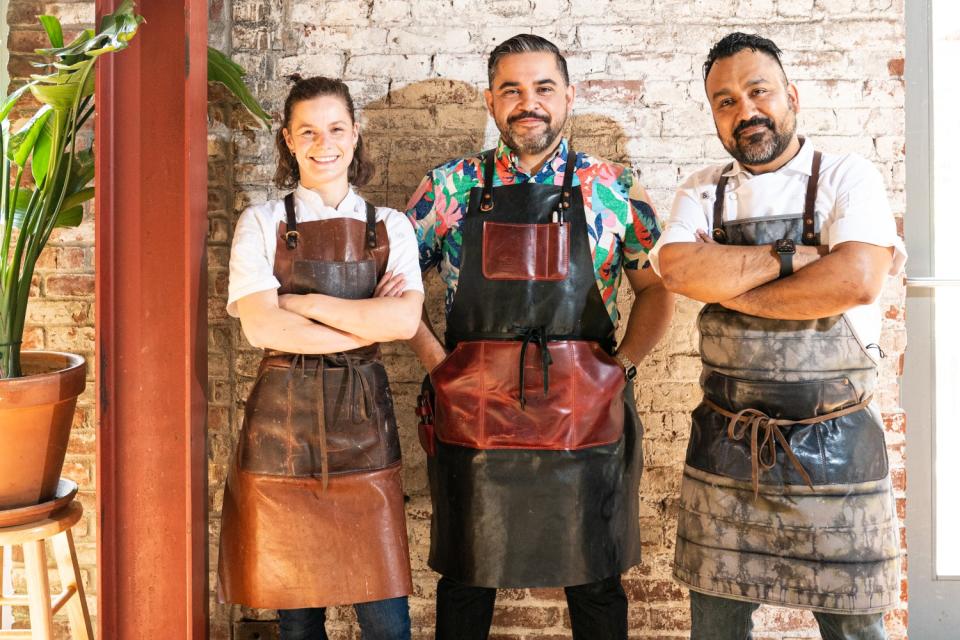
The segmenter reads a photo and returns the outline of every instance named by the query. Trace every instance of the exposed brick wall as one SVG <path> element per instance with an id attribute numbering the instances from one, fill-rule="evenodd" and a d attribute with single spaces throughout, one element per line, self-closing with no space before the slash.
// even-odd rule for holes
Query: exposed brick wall
<path id="1" fill-rule="evenodd" d="M 400 209 L 426 170 L 442 161 L 492 144 L 497 134 L 482 108 L 486 53 L 496 42 L 524 30 L 551 38 L 567 53 L 578 94 L 571 130 L 578 148 L 635 166 L 661 214 L 667 215 L 674 188 L 683 177 L 705 164 L 724 160 L 703 95 L 699 67 L 707 48 L 727 30 L 759 30 L 785 49 L 784 65 L 800 91 L 800 129 L 827 151 L 856 151 L 876 162 L 884 173 L 895 212 L 904 211 L 903 0 L 618 0 L 351 0 L 268 2 L 261 0 L 211 0 L 210 43 L 231 52 L 248 70 L 257 94 L 272 113 L 278 114 L 288 85 L 281 75 L 294 72 L 343 76 L 352 88 L 378 172 L 364 196 Z M 244 206 L 279 195 L 269 184 L 273 170 L 272 133 L 254 130 L 249 119 L 216 90 L 211 92 L 209 147 L 210 395 L 209 422 L 211 581 L 213 587 L 223 481 L 259 356 L 224 312 L 231 229 Z M 695 321 L 698 305 L 682 300 L 669 333 L 641 368 L 637 398 L 645 428 L 646 467 L 641 488 L 644 561 L 626 576 L 632 638 L 683 638 L 690 622 L 684 592 L 670 579 L 678 487 L 691 410 L 699 399 Z M 92 354 L 92 221 L 61 235 L 43 261 L 30 335 L 34 343 Z M 386 350 L 400 420 L 415 589 L 411 602 L 415 638 L 431 638 L 435 576 L 426 566 L 430 509 L 423 456 L 416 439 L 412 405 L 423 371 L 405 346 L 391 345 Z M 904 515 L 904 418 L 898 406 L 897 379 L 905 340 L 902 282 L 890 282 L 881 299 L 886 312 L 881 396 L 900 515 Z M 554 590 L 505 590 L 499 595 L 494 635 L 501 640 L 570 637 L 562 593 Z M 45 3 L 34 0 L 10 0 L 11 78 L 22 77 L 27 70 L 17 52 L 32 48 L 37 37 L 34 14 L 50 9 L 78 23 L 92 19 L 92 1 Z M 81 485 L 86 506 L 93 511 L 93 435 L 89 395 L 81 409 L 67 465 Z M 758 640 L 818 637 L 812 617 L 804 612 L 763 608 L 757 618 Z M 211 637 L 227 639 L 236 619 L 271 619 L 272 612 L 233 609 L 211 602 Z M 349 608 L 329 612 L 332 639 L 357 638 Z M 905 638 L 906 604 L 887 619 L 892 638 Z M 85 575 L 95 572 L 92 531 L 81 539 Z M 439 282 L 435 275 L 427 280 L 433 318 L 441 318 Z M 620 306 L 626 312 L 632 299 L 626 290 Z"/>

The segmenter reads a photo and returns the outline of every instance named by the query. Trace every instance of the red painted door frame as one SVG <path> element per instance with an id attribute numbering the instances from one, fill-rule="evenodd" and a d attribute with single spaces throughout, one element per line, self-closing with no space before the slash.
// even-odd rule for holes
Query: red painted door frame
<path id="1" fill-rule="evenodd" d="M 207 328 L 206 247 L 207 219 L 206 82 L 207 4 L 198 0 L 138 0 L 137 9 L 146 19 L 129 49 L 99 62 L 96 90 L 96 277 L 97 447 L 98 637 L 102 640 L 206 639 L 208 606 L 206 431 Z M 97 18 L 114 9 L 120 0 L 96 0 Z"/>

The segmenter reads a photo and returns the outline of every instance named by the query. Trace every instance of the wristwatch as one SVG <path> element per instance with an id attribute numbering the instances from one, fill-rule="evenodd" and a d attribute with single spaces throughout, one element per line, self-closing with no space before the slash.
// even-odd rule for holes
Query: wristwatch
<path id="1" fill-rule="evenodd" d="M 627 380 L 631 380 L 637 376 L 637 369 L 633 361 L 620 351 L 618 349 L 614 354 L 614 355 L 624 369 L 625 375 Z"/>
<path id="2" fill-rule="evenodd" d="M 776 240 L 773 245 L 774 251 L 778 256 L 780 261 L 780 271 L 779 278 L 783 278 L 793 273 L 793 258 L 796 251 L 795 241 L 793 239 L 785 238 Z"/>

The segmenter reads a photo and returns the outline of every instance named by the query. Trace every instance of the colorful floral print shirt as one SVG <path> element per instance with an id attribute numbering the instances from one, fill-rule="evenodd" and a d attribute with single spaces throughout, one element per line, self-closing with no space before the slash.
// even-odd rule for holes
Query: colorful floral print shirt
<path id="1" fill-rule="evenodd" d="M 577 152 L 573 185 L 582 188 L 589 239 L 598 286 L 611 319 L 616 326 L 618 317 L 616 301 L 622 270 L 648 267 L 647 255 L 660 237 L 660 224 L 645 192 L 630 168 Z M 407 206 L 407 215 L 414 226 L 419 247 L 421 270 L 437 267 L 447 287 L 446 310 L 449 314 L 458 281 L 462 240 L 459 222 L 466 213 L 471 189 L 482 185 L 482 169 L 479 155 L 448 162 L 430 171 L 423 180 Z M 553 158 L 546 162 L 536 175 L 531 176 L 523 172 L 513 151 L 501 140 L 496 148 L 494 186 L 532 183 L 561 184 L 569 146 L 564 138 Z"/>

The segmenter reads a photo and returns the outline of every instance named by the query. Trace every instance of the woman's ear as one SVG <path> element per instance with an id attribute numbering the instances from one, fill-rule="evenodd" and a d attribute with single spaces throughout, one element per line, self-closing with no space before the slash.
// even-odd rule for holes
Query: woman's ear
<path id="1" fill-rule="evenodd" d="M 292 136 L 287 128 L 284 127 L 281 131 L 285 142 L 291 154 L 295 156 L 294 149 L 294 145 Z"/>

